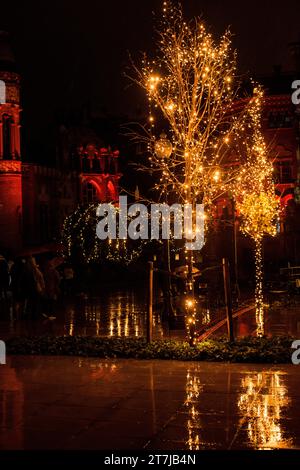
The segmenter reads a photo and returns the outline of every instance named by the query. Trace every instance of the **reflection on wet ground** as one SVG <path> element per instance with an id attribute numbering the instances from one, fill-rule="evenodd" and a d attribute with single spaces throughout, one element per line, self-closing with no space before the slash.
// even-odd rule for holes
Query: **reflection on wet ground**
<path id="1" fill-rule="evenodd" d="M 287 408 L 291 401 L 288 395 L 288 391 L 284 383 L 284 377 L 277 371 L 271 372 L 266 371 L 251 375 L 247 375 L 242 380 L 242 385 L 245 390 L 240 396 L 238 404 L 241 411 L 246 415 L 241 421 L 241 426 L 246 425 L 249 439 L 255 447 L 260 449 L 285 448 L 289 448 L 292 444 L 292 438 L 287 438 L 281 427 L 280 422 L 282 412 Z"/>
<path id="2" fill-rule="evenodd" d="M 3 300 L 0 304 L 0 333 L 2 339 L 17 335 L 32 335 L 39 334 L 62 335 L 77 335 L 135 337 L 146 337 L 147 301 L 147 294 L 145 286 L 135 286 L 128 288 L 113 289 L 108 286 L 106 290 L 102 289 L 97 297 L 89 297 L 82 295 L 77 295 L 58 303 L 55 312 L 55 319 L 50 320 L 42 317 L 43 307 L 40 308 L 40 315 L 37 321 L 23 320 L 16 321 L 12 319 L 12 310 L 4 306 Z M 300 304 L 295 302 L 288 306 L 274 305 L 270 308 L 266 307 L 264 327 L 266 335 L 289 335 L 297 337 L 300 333 Z M 162 302 L 155 305 L 153 318 L 154 324 L 154 338 L 169 337 L 184 337 L 184 331 L 178 329 L 170 330 L 168 324 L 161 321 Z M 243 314 L 234 320 L 235 337 L 254 335 L 256 331 L 256 325 L 254 311 Z M 216 322 L 225 317 L 224 307 L 217 310 L 212 310 L 205 308 L 202 313 L 202 324 L 204 328 L 208 324 Z M 216 331 L 213 336 L 227 335 L 226 323 Z"/>
<path id="3" fill-rule="evenodd" d="M 278 366 L 221 364 L 170 361 L 104 360 L 96 359 L 56 357 L 26 357 L 18 356 L 9 358 L 7 365 L 1 366 L 0 383 L 0 449 L 147 449 L 152 450 L 251 449 L 265 449 L 300 448 L 299 399 L 300 375 L 295 365 Z"/>
<path id="4" fill-rule="evenodd" d="M 56 309 L 55 314 L 56 318 L 51 320 L 43 318 L 41 314 L 37 321 L 23 320 L 17 321 L 10 319 L 0 323 L 3 338 L 14 335 L 37 334 L 70 335 L 112 336 L 131 337 L 142 337 L 146 335 L 147 295 L 143 289 L 129 288 L 125 290 L 118 290 L 108 289 L 100 293 L 99 297 L 89 297 L 82 295 L 74 296 L 58 303 Z M 162 327 L 159 309 L 154 310 L 153 320 L 154 324 L 154 337 L 160 337 L 167 333 L 167 329 Z"/>
<path id="5" fill-rule="evenodd" d="M 266 305 L 264 315 L 264 334 L 268 336 L 289 336 L 298 337 L 300 333 L 300 304 L 295 302 L 288 305 L 278 305 L 270 307 Z M 234 324 L 235 336 L 238 337 L 251 336 L 256 334 L 256 324 L 255 313 L 254 310 L 252 312 L 248 312 L 242 315 L 238 318 L 234 320 Z M 216 335 L 226 335 L 226 325 L 216 332 Z"/>

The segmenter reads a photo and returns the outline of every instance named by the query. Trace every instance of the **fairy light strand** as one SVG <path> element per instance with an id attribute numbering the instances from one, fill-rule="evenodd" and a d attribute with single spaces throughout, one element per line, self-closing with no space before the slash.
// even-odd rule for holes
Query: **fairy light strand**
<path id="1" fill-rule="evenodd" d="M 250 122 L 248 127 L 249 131 L 244 141 L 244 152 L 246 160 L 241 170 L 241 174 L 235 186 L 234 192 L 237 204 L 237 209 L 241 216 L 241 221 L 240 228 L 243 233 L 251 237 L 255 245 L 255 268 L 256 276 L 255 297 L 257 332 L 257 336 L 263 336 L 264 332 L 264 307 L 263 284 L 263 240 L 266 235 L 274 237 L 276 234 L 276 227 L 279 220 L 279 202 L 275 194 L 275 185 L 273 179 L 273 164 L 268 155 L 268 149 L 261 130 L 261 119 L 264 94 L 261 86 L 254 89 L 253 97 L 250 101 Z"/>

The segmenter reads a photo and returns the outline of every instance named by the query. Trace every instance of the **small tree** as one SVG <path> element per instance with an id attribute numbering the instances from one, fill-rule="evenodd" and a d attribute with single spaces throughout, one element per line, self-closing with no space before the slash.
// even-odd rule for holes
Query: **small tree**
<path id="1" fill-rule="evenodd" d="M 241 223 L 240 228 L 243 233 L 250 236 L 255 244 L 255 265 L 256 277 L 255 296 L 257 331 L 257 335 L 261 337 L 264 333 L 264 310 L 263 287 L 263 256 L 262 252 L 263 240 L 266 235 L 272 236 L 276 236 L 276 225 L 278 221 L 279 213 L 279 204 L 275 194 L 275 186 L 273 180 L 273 165 L 268 156 L 268 149 L 261 131 L 261 119 L 263 99 L 263 90 L 259 87 L 254 90 L 254 95 L 251 101 L 252 105 L 250 108 L 250 121 L 249 125 L 251 130 L 244 142 L 246 161 L 242 168 L 238 183 L 235 188 L 235 195 L 237 204 L 237 208 L 241 216 Z"/>

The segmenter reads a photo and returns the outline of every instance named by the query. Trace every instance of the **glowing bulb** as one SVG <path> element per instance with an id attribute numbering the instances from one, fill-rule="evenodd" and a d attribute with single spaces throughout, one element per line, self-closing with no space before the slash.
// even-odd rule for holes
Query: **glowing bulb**
<path id="1" fill-rule="evenodd" d="M 192 308 L 194 305 L 194 301 L 193 299 L 190 299 L 186 300 L 186 305 L 188 308 Z"/>
<path id="2" fill-rule="evenodd" d="M 220 175 L 220 170 L 216 170 L 214 173 L 213 178 L 215 182 L 218 182 L 220 179 L 221 173 Z"/>

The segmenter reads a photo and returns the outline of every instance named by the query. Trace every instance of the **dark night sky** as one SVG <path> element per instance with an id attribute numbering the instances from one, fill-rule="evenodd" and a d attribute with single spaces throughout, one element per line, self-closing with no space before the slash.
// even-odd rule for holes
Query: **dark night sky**
<path id="1" fill-rule="evenodd" d="M 135 53 L 142 50 L 153 51 L 154 47 L 153 18 L 152 11 L 160 11 L 162 0 L 86 0 L 78 2 L 69 0 L 36 1 L 35 0 L 5 2 L 1 7 L 0 28 L 11 32 L 18 64 L 23 77 L 23 102 L 24 114 L 27 130 L 34 139 L 43 134 L 53 119 L 55 110 L 59 108 L 78 107 L 85 103 L 90 102 L 95 110 L 107 109 L 112 113 L 129 114 L 137 108 L 139 92 L 132 87 L 128 88 L 128 82 L 121 76 L 128 61 L 128 51 Z M 282 64 L 289 68 L 287 43 L 300 39 L 299 15 L 300 11 L 299 0 L 274 1 L 264 0 L 183 0 L 182 4 L 188 16 L 202 14 L 207 23 L 212 26 L 215 33 L 220 34 L 229 24 L 235 36 L 234 42 L 239 52 L 239 58 L 242 68 L 257 73 L 270 72 L 274 64 Z"/>

